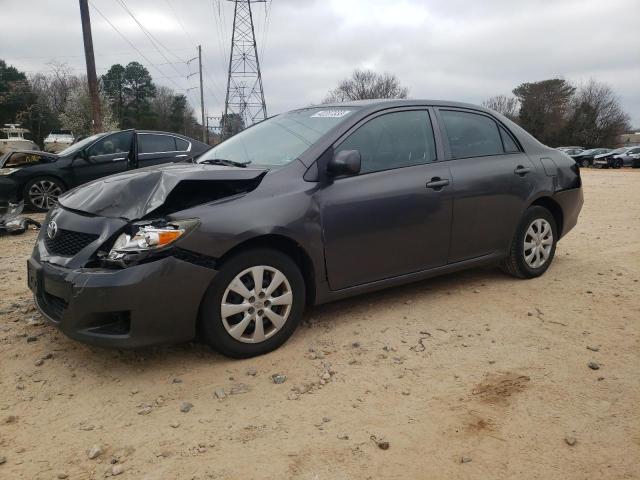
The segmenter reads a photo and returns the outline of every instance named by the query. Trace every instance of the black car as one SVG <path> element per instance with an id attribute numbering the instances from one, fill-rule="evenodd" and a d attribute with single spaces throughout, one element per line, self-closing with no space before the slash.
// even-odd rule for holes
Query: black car
<path id="1" fill-rule="evenodd" d="M 579 168 L 569 156 L 541 144 L 515 124 L 493 111 L 467 104 L 437 101 L 398 100 L 343 103 L 295 110 L 258 123 L 205 153 L 195 164 L 178 164 L 110 176 L 60 196 L 59 205 L 49 211 L 28 266 L 28 279 L 39 311 L 71 338 L 103 346 L 130 347 L 192 340 L 197 332 L 221 353 L 238 358 L 262 354 L 280 346 L 295 330 L 307 306 L 472 267 L 497 264 L 516 278 L 532 278 L 543 274 L 552 262 L 557 241 L 575 226 L 583 201 Z"/>
<path id="2" fill-rule="evenodd" d="M 19 151 L 9 152 L 0 158 L 0 201 L 17 202 L 23 200 L 29 208 L 39 211 L 46 211 L 54 205 L 59 195 L 71 188 L 99 178 L 133 169 L 188 159 L 199 155 L 210 147 L 196 140 L 178 134 L 152 131 L 123 130 L 125 131 L 101 133 L 86 138 L 68 147 L 57 154 L 37 151 Z"/>
<path id="3" fill-rule="evenodd" d="M 580 167 L 586 167 L 593 166 L 594 158 L 597 155 L 605 154 L 611 150 L 607 148 L 595 148 L 591 149 L 585 150 L 575 155 L 570 155 L 576 162 Z"/>

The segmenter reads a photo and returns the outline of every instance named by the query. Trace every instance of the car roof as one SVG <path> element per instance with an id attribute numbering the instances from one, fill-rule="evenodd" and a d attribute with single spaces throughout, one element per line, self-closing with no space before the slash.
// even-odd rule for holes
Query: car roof
<path id="1" fill-rule="evenodd" d="M 494 113 L 493 111 L 477 105 L 463 102 L 444 100 L 422 99 L 371 99 L 367 100 L 362 100 L 342 102 L 336 102 L 313 106 L 307 108 L 318 108 L 331 107 L 335 108 L 342 107 L 362 107 L 360 108 L 370 107 L 374 108 L 381 107 L 389 108 L 397 106 L 432 106 L 445 107 L 468 108 L 477 110 L 481 110 Z"/>

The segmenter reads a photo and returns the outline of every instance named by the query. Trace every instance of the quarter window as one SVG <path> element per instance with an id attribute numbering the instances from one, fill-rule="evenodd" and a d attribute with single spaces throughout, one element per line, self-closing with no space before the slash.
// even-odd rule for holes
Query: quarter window
<path id="1" fill-rule="evenodd" d="M 138 137 L 138 153 L 159 153 L 176 151 L 175 137 L 169 135 L 139 134 Z"/>
<path id="2" fill-rule="evenodd" d="M 428 112 L 423 110 L 417 110 L 384 114 L 371 120 L 359 128 L 337 147 L 336 152 L 347 150 L 359 150 L 362 160 L 361 173 L 367 173 L 427 163 L 436 161 L 436 149 Z"/>
<path id="3" fill-rule="evenodd" d="M 510 134 L 501 126 L 500 129 L 500 134 L 502 138 L 503 148 L 504 146 L 504 152 L 509 153 L 518 153 L 520 150 Z"/>
<path id="4" fill-rule="evenodd" d="M 472 113 L 456 111 L 451 111 L 443 110 L 441 113 L 453 158 L 462 158 L 495 155 L 504 153 L 501 137 L 496 122 L 486 116 Z"/>
<path id="5" fill-rule="evenodd" d="M 179 151 L 187 151 L 189 147 L 189 142 L 181 138 L 175 137 L 176 146 L 176 150 Z"/>

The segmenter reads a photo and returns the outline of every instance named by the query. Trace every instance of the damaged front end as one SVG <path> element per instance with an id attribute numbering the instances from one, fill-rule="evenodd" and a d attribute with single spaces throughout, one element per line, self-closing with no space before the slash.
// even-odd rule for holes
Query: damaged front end
<path id="1" fill-rule="evenodd" d="M 173 215 L 199 205 L 230 201 L 256 188 L 266 173 L 262 170 L 253 170 L 192 166 L 187 165 L 135 172 L 106 178 L 72 191 L 60 198 L 59 205 L 50 211 L 28 264 L 29 286 L 33 292 L 38 309 L 68 336 L 88 343 L 125 348 L 191 340 L 195 335 L 195 327 L 201 299 L 217 273 L 216 260 L 180 247 L 181 242 L 200 227 L 200 219 L 190 217 L 176 219 Z"/>

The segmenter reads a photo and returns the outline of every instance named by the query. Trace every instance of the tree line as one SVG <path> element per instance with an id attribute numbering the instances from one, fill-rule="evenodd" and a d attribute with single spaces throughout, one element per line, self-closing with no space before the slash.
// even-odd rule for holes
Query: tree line
<path id="1" fill-rule="evenodd" d="M 536 82 L 523 83 L 514 88 L 512 97 L 500 95 L 487 99 L 483 105 L 499 112 L 517 123 L 543 143 L 551 146 L 578 145 L 586 148 L 611 147 L 617 143 L 617 136 L 630 131 L 629 116 L 623 109 L 611 87 L 604 83 L 592 80 L 578 87 L 563 79 L 555 78 Z"/>
<path id="2" fill-rule="evenodd" d="M 84 75 L 75 75 L 66 64 L 50 63 L 50 72 L 28 75 L 0 59 L 0 125 L 7 123 L 17 123 L 30 130 L 34 141 L 41 146 L 45 137 L 53 130 L 70 129 L 78 136 L 88 135 L 92 132 L 91 106 L 86 78 Z M 167 87 L 155 85 L 147 69 L 138 62 L 131 62 L 125 66 L 115 64 L 100 79 L 100 95 L 104 131 L 132 128 L 163 130 L 199 137 L 201 129 L 194 117 L 194 113 L 185 96 Z"/>

